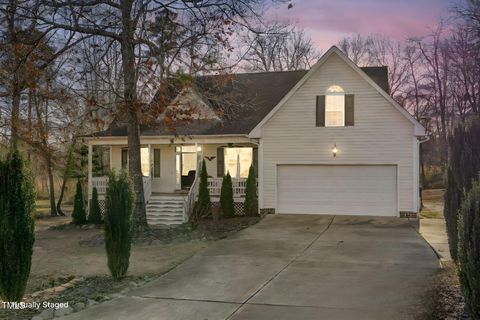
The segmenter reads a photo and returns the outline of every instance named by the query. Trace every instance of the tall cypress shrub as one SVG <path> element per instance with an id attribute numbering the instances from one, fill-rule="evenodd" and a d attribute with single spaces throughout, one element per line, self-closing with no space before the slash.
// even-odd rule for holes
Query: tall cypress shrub
<path id="1" fill-rule="evenodd" d="M 211 204 L 210 195 L 208 189 L 208 177 L 205 160 L 203 160 L 200 175 L 200 179 L 198 199 L 196 209 L 198 218 L 203 217 L 210 216 L 212 212 L 211 211 Z"/>
<path id="2" fill-rule="evenodd" d="M 79 225 L 87 223 L 84 201 L 83 191 L 80 179 L 77 180 L 75 199 L 74 197 L 74 206 L 72 214 L 72 223 L 75 224 Z"/>
<path id="3" fill-rule="evenodd" d="M 457 261 L 458 237 L 458 232 L 457 225 L 459 217 L 458 216 L 459 209 L 466 193 L 471 189 L 473 179 L 477 178 L 480 171 L 480 132 L 480 118 L 473 118 L 470 122 L 464 125 L 458 125 L 454 130 L 448 141 L 449 147 L 449 158 L 447 172 L 447 186 L 444 198 L 445 202 L 444 213 L 449 241 L 449 247 L 452 258 Z"/>
<path id="4" fill-rule="evenodd" d="M 89 212 L 87 220 L 88 224 L 101 224 L 102 222 L 102 217 L 98 199 L 98 192 L 96 187 L 93 187 L 92 194 L 92 198 L 90 202 Z"/>
<path id="5" fill-rule="evenodd" d="M 31 260 L 33 251 L 34 235 L 34 224 L 33 215 L 35 203 L 35 194 L 33 182 L 22 157 L 18 150 L 12 150 L 8 155 L 5 162 L 0 162 L 0 297 L 5 301 L 20 301 L 24 294 L 31 267 Z"/>
<path id="6" fill-rule="evenodd" d="M 128 270 L 131 246 L 132 234 L 132 219 L 134 200 L 134 194 L 131 182 L 126 172 L 122 171 L 118 176 L 114 173 L 110 174 L 105 199 L 105 217 L 104 221 L 105 235 L 105 239 L 109 270 L 115 280 L 123 278 Z"/>
<path id="7" fill-rule="evenodd" d="M 253 164 L 249 169 L 248 177 L 246 183 L 246 192 L 245 196 L 244 209 L 245 215 L 250 216 L 258 216 L 258 201 L 257 184 Z"/>
<path id="8" fill-rule="evenodd" d="M 458 263 L 460 280 L 465 298 L 469 306 L 474 319 L 480 319 L 480 187 L 479 183 L 475 183 L 471 190 L 467 195 L 461 206 L 459 213 L 460 217 L 458 226 L 459 232 L 458 239 L 459 243 L 458 252 Z"/>
<path id="9" fill-rule="evenodd" d="M 228 171 L 227 173 L 223 178 L 220 197 L 220 203 L 222 210 L 223 216 L 227 218 L 229 218 L 234 217 L 235 213 L 234 208 L 233 191 L 232 180 L 230 175 Z"/>

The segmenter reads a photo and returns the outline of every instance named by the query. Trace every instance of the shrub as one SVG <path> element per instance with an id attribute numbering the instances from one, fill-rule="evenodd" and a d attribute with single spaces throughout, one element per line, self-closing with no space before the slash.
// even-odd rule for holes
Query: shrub
<path id="1" fill-rule="evenodd" d="M 249 171 L 248 177 L 246 183 L 246 192 L 245 196 L 244 209 L 245 215 L 250 216 L 258 216 L 258 203 L 257 184 L 256 180 L 255 173 L 253 166 L 250 166 Z"/>
<path id="2" fill-rule="evenodd" d="M 74 206 L 72 214 L 72 223 L 75 224 L 79 225 L 84 224 L 87 222 L 86 217 L 86 215 L 84 203 L 83 191 L 80 179 L 77 180 L 75 199 L 74 200 Z"/>
<path id="3" fill-rule="evenodd" d="M 459 213 L 459 223 L 458 227 L 459 231 L 458 239 L 459 243 L 458 254 L 459 276 L 465 298 L 470 307 L 474 319 L 480 319 L 480 228 L 480 187 L 479 182 L 475 184 L 462 203 Z"/>
<path id="4" fill-rule="evenodd" d="M 223 178 L 221 189 L 220 199 L 220 203 L 222 210 L 223 216 L 227 218 L 234 217 L 235 213 L 234 208 L 233 191 L 232 180 L 230 175 L 228 171 L 227 173 Z"/>
<path id="5" fill-rule="evenodd" d="M 208 189 L 208 177 L 205 160 L 203 160 L 201 169 L 200 178 L 198 201 L 196 208 L 196 213 L 199 218 L 203 217 L 210 216 L 212 212 L 211 209 L 211 204 L 210 195 Z"/>
<path id="6" fill-rule="evenodd" d="M 123 278 L 128 271 L 132 236 L 132 218 L 134 199 L 134 194 L 130 180 L 126 172 L 122 171 L 121 175 L 110 174 L 105 199 L 105 217 L 104 222 L 106 247 L 108 262 L 108 266 L 113 278 L 117 280 Z"/>
<path id="7" fill-rule="evenodd" d="M 88 219 L 88 224 L 100 224 L 102 223 L 102 219 L 101 210 L 99 205 L 97 188 L 93 186 L 92 194 L 92 198 L 90 202 L 89 212 Z"/>
<path id="8" fill-rule="evenodd" d="M 446 221 L 450 252 L 453 259 L 457 261 L 458 235 L 457 225 L 459 209 L 465 194 L 471 189 L 472 184 L 472 180 L 476 178 L 480 168 L 480 138 L 480 121 L 477 117 L 465 125 L 460 125 L 455 128 L 452 135 L 449 138 L 449 160 L 447 172 L 447 188 L 445 194 L 445 201 L 444 214 Z"/>
<path id="9" fill-rule="evenodd" d="M 29 173 L 21 155 L 16 149 L 9 153 L 5 162 L 0 162 L 0 282 L 0 297 L 5 301 L 19 301 L 22 299 L 30 272 L 33 249 L 34 237 L 34 223 L 33 216 L 34 212 L 35 196 L 34 186 Z"/>

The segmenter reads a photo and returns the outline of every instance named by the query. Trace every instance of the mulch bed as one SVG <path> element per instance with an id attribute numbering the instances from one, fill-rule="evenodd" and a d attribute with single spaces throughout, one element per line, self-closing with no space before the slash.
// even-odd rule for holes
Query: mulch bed
<path id="1" fill-rule="evenodd" d="M 461 289 L 456 266 L 454 262 L 449 261 L 447 262 L 442 262 L 443 268 L 434 280 L 432 288 L 429 292 L 426 300 L 427 310 L 421 319 L 424 320 L 455 320 L 459 319 L 464 320 L 471 320 Z"/>
<path id="2" fill-rule="evenodd" d="M 189 224 L 185 224 L 168 227 L 152 227 L 145 231 L 139 233 L 133 240 L 133 245 L 155 245 L 193 241 L 208 241 L 221 239 L 250 226 L 260 221 L 260 217 L 234 217 L 234 218 L 214 220 L 210 219 L 206 220 L 202 220 L 196 228 L 192 228 Z M 90 247 L 101 246 L 105 244 L 103 234 L 98 234 L 89 239 L 83 240 L 80 245 Z"/>

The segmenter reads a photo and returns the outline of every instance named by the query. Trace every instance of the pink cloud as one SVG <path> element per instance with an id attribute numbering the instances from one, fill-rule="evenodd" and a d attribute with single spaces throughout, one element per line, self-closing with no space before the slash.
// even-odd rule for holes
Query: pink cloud
<path id="1" fill-rule="evenodd" d="M 342 38 L 351 34 L 358 33 L 366 35 L 371 34 L 381 34 L 397 40 L 402 40 L 408 37 L 428 34 L 433 27 L 439 22 L 441 18 L 447 16 L 450 4 L 448 0 L 404 0 L 400 1 L 380 0 L 339 0 L 335 1 L 313 0 L 299 0 L 294 2 L 293 9 L 288 9 L 283 6 L 270 10 L 267 15 L 270 19 L 277 19 L 281 21 L 293 23 L 305 29 L 312 37 L 320 48 L 324 50 L 336 43 Z"/>

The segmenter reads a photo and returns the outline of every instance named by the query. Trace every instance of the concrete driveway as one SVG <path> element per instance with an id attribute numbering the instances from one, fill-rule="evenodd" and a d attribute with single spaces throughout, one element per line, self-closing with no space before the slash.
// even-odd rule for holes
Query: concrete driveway
<path id="1" fill-rule="evenodd" d="M 421 312 L 423 295 L 428 288 L 430 278 L 439 268 L 439 262 L 433 251 L 411 226 L 406 219 L 333 216 L 277 215 L 266 217 L 262 222 L 231 237 L 217 242 L 153 282 L 122 297 L 69 316 L 65 319 L 143 319 L 276 319 L 357 319 L 413 319 Z"/>

